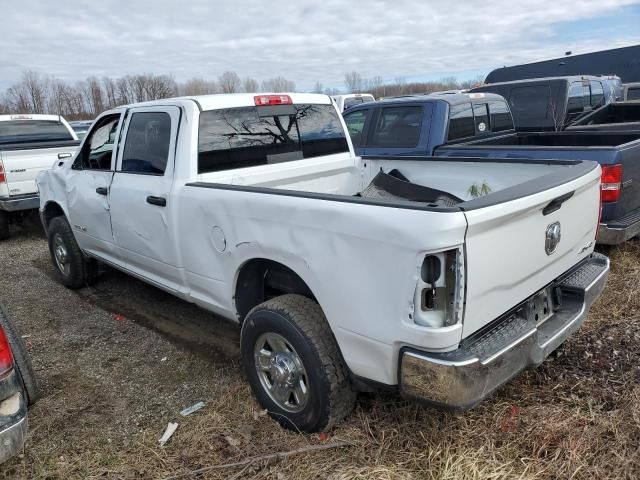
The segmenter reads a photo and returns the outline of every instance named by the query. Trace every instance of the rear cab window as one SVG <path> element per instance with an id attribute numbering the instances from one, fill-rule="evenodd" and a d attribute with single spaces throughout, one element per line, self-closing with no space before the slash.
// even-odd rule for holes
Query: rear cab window
<path id="1" fill-rule="evenodd" d="M 514 115 L 519 118 L 546 118 L 550 96 L 550 91 L 548 85 L 533 85 L 529 86 L 515 87 L 511 90 L 509 97 L 509 101 L 511 109 Z"/>
<path id="2" fill-rule="evenodd" d="M 48 120 L 37 120 L 21 119 L 17 118 L 0 122 L 0 144 L 28 143 L 64 141 L 74 140 L 72 135 L 64 124 L 58 121 Z"/>
<path id="3" fill-rule="evenodd" d="M 417 146 L 419 142 L 424 114 L 424 108 L 420 106 L 400 106 L 396 107 L 388 107 L 380 109 L 371 138 L 370 145 L 392 148 L 413 148 Z"/>
<path id="4" fill-rule="evenodd" d="M 198 173 L 214 172 L 284 162 L 348 152 L 349 148 L 344 129 L 334 105 L 328 104 L 296 104 L 254 107 L 242 107 L 205 111 L 200 114 L 198 160 Z"/>

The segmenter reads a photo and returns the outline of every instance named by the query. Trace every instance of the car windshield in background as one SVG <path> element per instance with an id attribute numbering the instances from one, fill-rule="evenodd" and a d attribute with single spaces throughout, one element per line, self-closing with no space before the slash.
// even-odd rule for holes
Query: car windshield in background
<path id="1" fill-rule="evenodd" d="M 200 115 L 198 172 L 203 173 L 291 161 L 339 153 L 348 152 L 348 144 L 341 122 L 333 105 L 308 104 L 266 107 L 247 107 L 205 111 Z"/>
<path id="2" fill-rule="evenodd" d="M 0 144 L 41 142 L 62 141 L 73 140 L 72 135 L 62 123 L 57 121 L 33 120 L 9 120 L 0 122 Z"/>

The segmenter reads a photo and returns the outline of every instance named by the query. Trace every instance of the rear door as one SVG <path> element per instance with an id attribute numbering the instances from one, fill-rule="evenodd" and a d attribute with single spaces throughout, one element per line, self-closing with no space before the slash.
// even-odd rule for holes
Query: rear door
<path id="1" fill-rule="evenodd" d="M 125 265 L 147 278 L 177 291 L 181 278 L 178 266 L 177 243 L 173 237 L 176 207 L 169 195 L 172 187 L 177 134 L 181 111 L 175 106 L 157 107 L 141 107 L 128 110 L 124 128 L 124 136 L 119 148 L 117 166 L 109 193 L 109 199 L 114 240 L 117 247 L 118 257 L 125 260 Z"/>
<path id="2" fill-rule="evenodd" d="M 467 336 L 481 328 L 544 287 L 588 255 L 593 248 L 600 206 L 600 168 L 594 163 L 588 163 L 593 169 L 580 177 L 550 188 L 544 189 L 553 179 L 540 177 L 540 189 L 531 184 L 534 194 L 493 205 L 465 211 L 468 227 L 466 236 L 467 288 L 463 335 Z M 546 249 L 546 239 L 557 224 L 560 230 L 560 241 L 552 252 Z M 552 207 L 554 199 L 560 208 Z M 493 195 L 502 195 L 505 191 Z"/>

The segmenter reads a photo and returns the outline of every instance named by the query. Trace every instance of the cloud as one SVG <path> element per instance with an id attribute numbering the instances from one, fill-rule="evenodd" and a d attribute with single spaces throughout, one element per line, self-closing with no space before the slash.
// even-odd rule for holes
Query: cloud
<path id="1" fill-rule="evenodd" d="M 355 69 L 365 77 L 379 75 L 384 78 L 429 76 L 474 71 L 488 71 L 494 67 L 556 56 L 567 50 L 586 51 L 637 43 L 640 37 L 632 28 L 626 32 L 611 28 L 605 38 L 571 37 L 571 44 L 565 44 L 574 23 L 614 15 L 623 8 L 640 4 L 639 0 L 598 0 L 541 2 L 537 0 L 480 2 L 470 1 L 374 0 L 367 3 L 326 0 L 322 2 L 273 0 L 269 2 L 238 0 L 233 2 L 137 0 L 117 0 L 52 2 L 47 0 L 4 0 L 0 8 L 3 27 L 0 55 L 0 90 L 18 80 L 22 69 L 32 69 L 73 82 L 91 75 L 116 77 L 136 73 L 167 73 L 182 81 L 192 77 L 215 78 L 225 70 L 235 70 L 241 77 L 250 76 L 260 80 L 281 75 L 296 81 L 298 88 L 311 88 L 317 80 L 328 86 L 342 86 L 344 73 Z"/>

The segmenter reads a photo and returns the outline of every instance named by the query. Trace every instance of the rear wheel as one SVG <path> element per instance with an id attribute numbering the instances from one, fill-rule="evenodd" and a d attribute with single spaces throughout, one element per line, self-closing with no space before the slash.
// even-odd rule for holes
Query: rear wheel
<path id="1" fill-rule="evenodd" d="M 79 248 L 69 224 L 64 217 L 56 217 L 49 223 L 48 234 L 48 238 L 49 248 L 53 264 L 60 280 L 67 287 L 73 289 L 77 289 L 94 283 L 97 278 L 98 272 L 98 266 L 96 261 L 92 259 L 87 259 Z"/>
<path id="2" fill-rule="evenodd" d="M 9 227 L 9 216 L 7 212 L 3 211 L 0 210 L 0 240 L 3 240 L 9 238 L 10 234 Z"/>
<path id="3" fill-rule="evenodd" d="M 348 415 L 354 407 L 356 394 L 352 388 L 347 369 L 332 332 L 321 309 L 317 303 L 303 296 L 290 294 L 278 297 L 258 305 L 247 316 L 242 327 L 241 344 L 243 364 L 253 391 L 263 408 L 284 427 L 295 431 L 314 432 L 329 429 Z"/>

